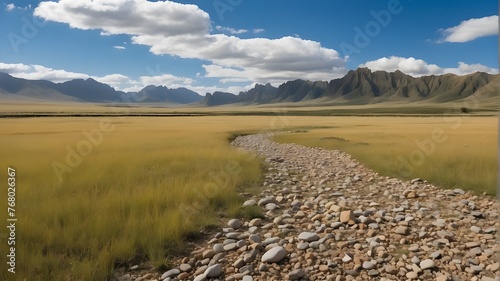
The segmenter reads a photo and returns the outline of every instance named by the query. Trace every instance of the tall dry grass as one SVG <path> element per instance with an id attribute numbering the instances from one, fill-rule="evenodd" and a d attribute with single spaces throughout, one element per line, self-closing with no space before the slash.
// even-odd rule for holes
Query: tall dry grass
<path id="1" fill-rule="evenodd" d="M 52 167 L 53 162 L 65 163 L 67 146 L 74 148 L 85 138 L 81 131 L 98 129 L 101 118 L 56 118 L 0 119 L 0 183 L 6 176 L 7 165 L 17 169 L 17 275 L 0 270 L 0 280 L 106 280 L 117 264 L 148 260 L 155 266 L 168 265 L 169 256 L 183 253 L 186 238 L 197 234 L 203 228 L 217 223 L 220 216 L 246 215 L 259 216 L 258 210 L 242 210 L 237 188 L 259 180 L 261 175 L 260 160 L 231 148 L 227 140 L 234 131 L 258 132 L 279 129 L 309 131 L 307 132 L 278 135 L 277 140 L 345 150 L 364 163 L 382 173 L 400 177 L 398 156 L 405 157 L 418 148 L 414 141 L 429 138 L 435 128 L 441 128 L 447 137 L 445 142 L 437 144 L 434 151 L 406 177 L 420 177 L 447 187 L 457 187 L 493 193 L 496 181 L 496 118 L 462 118 L 460 126 L 455 128 L 441 117 L 417 118 L 307 117 L 280 116 L 278 111 L 276 116 L 262 117 L 227 117 L 111 118 L 112 130 L 103 133 L 102 143 L 93 147 L 90 154 L 82 158 L 81 164 L 63 175 L 63 182 L 59 181 Z M 0 253 L 7 253 L 6 228 L 0 232 Z M 0 195 L 0 208 L 6 209 L 6 192 Z M 7 212 L 0 212 L 0 221 L 5 221 Z"/>
<path id="2" fill-rule="evenodd" d="M 149 260 L 155 266 L 168 265 L 168 258 L 182 253 L 186 237 L 195 235 L 206 226 L 217 224 L 220 215 L 238 211 L 241 201 L 238 197 L 237 187 L 260 179 L 260 160 L 231 148 L 227 140 L 227 129 L 236 128 L 240 125 L 230 120 L 178 118 L 142 118 L 112 119 L 113 130 L 103 133 L 102 142 L 93 148 L 90 154 L 82 158 L 81 164 L 62 174 L 61 183 L 52 168 L 54 161 L 66 165 L 67 145 L 76 150 L 79 143 L 86 139 L 81 131 L 98 129 L 100 118 L 74 119 L 18 119 L 2 120 L 0 142 L 1 170 L 6 171 L 8 165 L 17 169 L 17 261 L 16 274 L 12 275 L 4 270 L 0 272 L 0 280 L 107 280 L 116 265 Z M 0 252 L 7 253 L 7 243 L 3 234 L 0 244 Z M 1 220 L 5 222 L 5 212 L 1 212 Z M 2 199 L 1 206 L 8 202 Z"/>
<path id="3" fill-rule="evenodd" d="M 277 135 L 275 139 L 280 142 L 292 142 L 310 146 L 314 146 L 345 151 L 369 167 L 384 175 L 408 179 L 420 177 L 445 188 L 460 188 L 481 193 L 485 192 L 490 195 L 495 195 L 497 183 L 497 161 L 498 153 L 497 148 L 498 122 L 496 117 L 456 117 L 401 117 L 397 118 L 381 117 L 377 118 L 355 117 L 342 117 L 317 119 L 318 123 L 333 127 L 331 128 L 310 130 L 309 132 Z"/>

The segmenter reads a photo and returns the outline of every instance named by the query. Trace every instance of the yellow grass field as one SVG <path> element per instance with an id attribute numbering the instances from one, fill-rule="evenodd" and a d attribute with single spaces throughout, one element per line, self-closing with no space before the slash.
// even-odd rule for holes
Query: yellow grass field
<path id="1" fill-rule="evenodd" d="M 233 120 L 229 118 L 82 118 L 33 118 L 29 119 L 0 119 L 0 150 L 3 187 L 1 220 L 5 223 L 7 206 L 7 166 L 15 168 L 17 173 L 16 203 L 17 233 L 16 253 L 17 257 L 16 276 L 4 271 L 0 273 L 0 280 L 106 280 L 115 264 L 148 258 L 156 267 L 168 263 L 164 256 L 181 254 L 184 237 L 198 233 L 203 227 L 217 224 L 218 213 L 237 213 L 241 203 L 235 187 L 260 180 L 261 169 L 259 160 L 230 148 L 226 132 L 240 128 L 244 123 L 256 123 L 250 128 L 266 127 L 269 118 L 258 121 L 247 119 Z M 7 253 L 6 228 L 2 227 L 0 253 Z M 6 255 L 2 254 L 2 264 L 6 263 Z"/>
<path id="2" fill-rule="evenodd" d="M 278 113 L 274 116 L 224 116 L 143 118 L 139 117 L 31 118 L 0 118 L 0 180 L 4 191 L 0 198 L 1 209 L 7 210 L 7 166 L 16 169 L 16 277 L 4 271 L 0 273 L 0 280 L 105 280 L 112 272 L 115 266 L 149 260 L 153 266 L 168 267 L 168 256 L 182 255 L 187 237 L 195 236 L 201 229 L 217 224 L 220 216 L 259 216 L 257 210 L 242 210 L 238 192 L 260 181 L 262 168 L 259 159 L 230 147 L 228 139 L 233 132 L 302 131 L 295 133 L 281 133 L 276 140 L 345 150 L 364 163 L 386 174 L 408 178 L 419 177 L 450 187 L 457 187 L 494 193 L 497 166 L 496 162 L 497 120 L 491 117 L 445 119 L 441 117 L 391 117 L 304 117 L 282 116 Z M 5 226 L 0 234 L 0 253 L 7 253 L 7 231 Z M 408 159 L 410 173 L 405 174 L 397 162 L 400 157 Z M 2 210 L 0 220 L 5 222 L 8 214 Z M 1 262 L 5 264 L 7 255 L 2 254 Z M 417 162 L 420 149 L 424 158 Z M 424 144 L 424 151 L 415 141 Z"/>
<path id="3" fill-rule="evenodd" d="M 341 150 L 351 154 L 354 158 L 383 175 L 407 179 L 421 178 L 444 188 L 461 188 L 481 193 L 485 192 L 490 195 L 495 195 L 497 186 L 497 166 L 498 153 L 497 149 L 498 121 L 497 117 L 467 117 L 458 115 L 445 117 L 383 117 L 375 118 L 359 117 L 325 118 L 317 123 L 330 127 L 289 134 L 282 134 L 275 137 L 278 142 L 293 142 L 309 146 L 322 147 Z"/>

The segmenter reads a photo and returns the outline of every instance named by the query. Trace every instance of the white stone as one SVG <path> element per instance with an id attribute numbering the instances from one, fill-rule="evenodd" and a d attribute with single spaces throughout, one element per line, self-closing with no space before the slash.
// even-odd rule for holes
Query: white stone
<path id="1" fill-rule="evenodd" d="M 220 276 L 222 272 L 222 268 L 220 264 L 216 264 L 214 265 L 209 267 L 205 270 L 204 275 L 208 278 L 214 278 Z"/>
<path id="2" fill-rule="evenodd" d="M 423 270 L 433 268 L 435 267 L 435 264 L 433 260 L 429 259 L 426 259 L 420 262 L 420 268 Z"/>
<path id="3" fill-rule="evenodd" d="M 228 222 L 228 226 L 229 226 L 234 229 L 236 229 L 240 228 L 241 224 L 241 221 L 238 219 L 232 219 Z"/>
<path id="4" fill-rule="evenodd" d="M 178 275 L 179 273 L 180 275 L 180 270 L 178 269 L 172 269 L 168 271 L 163 274 L 160 279 L 165 279 L 169 277 L 173 277 Z"/>
<path id="5" fill-rule="evenodd" d="M 314 232 L 302 232 L 298 237 L 298 239 L 304 241 L 308 242 L 317 241 L 319 239 L 318 235 Z"/>
<path id="6" fill-rule="evenodd" d="M 286 255 L 286 252 L 284 248 L 280 246 L 278 246 L 273 248 L 272 248 L 269 250 L 262 256 L 261 261 L 263 262 L 267 262 L 272 263 L 281 261 Z"/>
<path id="7" fill-rule="evenodd" d="M 243 206 L 252 206 L 257 205 L 257 202 L 255 200 L 251 199 L 252 200 L 248 200 L 243 203 Z"/>

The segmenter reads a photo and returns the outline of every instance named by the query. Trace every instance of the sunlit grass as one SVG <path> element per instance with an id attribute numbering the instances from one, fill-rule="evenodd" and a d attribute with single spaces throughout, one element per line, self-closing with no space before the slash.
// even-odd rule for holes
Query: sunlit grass
<path id="1" fill-rule="evenodd" d="M 67 145 L 76 150 L 79 143 L 86 139 L 81 132 L 98 128 L 99 118 L 80 119 L 21 119 L 3 120 L 0 142 L 2 171 L 9 165 L 17 169 L 17 257 L 16 276 L 2 270 L 1 280 L 104 280 L 109 277 L 116 265 L 147 261 L 157 266 L 165 265 L 171 256 L 183 254 L 186 237 L 199 232 L 204 226 L 216 224 L 220 214 L 238 214 L 241 204 L 236 187 L 260 180 L 261 168 L 259 159 L 231 148 L 227 142 L 228 130 L 238 128 L 239 124 L 228 119 L 222 120 L 223 126 L 216 120 L 173 119 L 168 118 L 162 119 L 113 119 L 114 129 L 103 133 L 102 142 L 92 148 L 92 152 L 83 158 L 79 165 L 61 174 L 63 181 L 59 182 L 51 164 L 56 162 L 66 165 Z M 5 254 L 7 244 L 3 233 L 0 249 Z M 6 212 L 1 213 L 4 222 Z M 2 206 L 6 205 L 6 200 L 2 200 Z"/>
<path id="2" fill-rule="evenodd" d="M 459 188 L 492 195 L 496 194 L 497 172 L 497 118 L 451 117 L 407 118 L 371 118 L 351 117 L 349 118 L 324 119 L 323 125 L 335 125 L 335 128 L 311 130 L 306 133 L 280 134 L 274 138 L 280 142 L 290 142 L 345 151 L 369 167 L 384 175 L 408 179 L 420 177 L 445 188 Z"/>
<path id="3" fill-rule="evenodd" d="M 262 168 L 259 159 L 229 147 L 229 140 L 236 136 L 232 132 L 251 133 L 288 130 L 301 132 L 279 135 L 278 140 L 345 150 L 364 163 L 384 174 L 407 178 L 420 177 L 447 187 L 456 187 L 494 193 L 496 178 L 496 118 L 461 118 L 462 123 L 457 129 L 440 117 L 418 118 L 303 117 L 283 116 L 278 112 L 276 116 L 260 117 L 225 117 L 111 118 L 112 130 L 103 133 L 102 141 L 88 156 L 82 157 L 81 163 L 62 175 L 63 182 L 59 181 L 52 166 L 55 161 L 66 165 L 67 147 L 74 149 L 85 139 L 82 130 L 96 130 L 103 118 L 52 118 L 0 119 L 0 184 L 4 186 L 7 165 L 17 169 L 17 261 L 16 276 L 0 270 L 0 280 L 105 280 L 117 265 L 126 265 L 146 261 L 158 267 L 168 266 L 169 257 L 184 254 L 186 238 L 196 236 L 204 227 L 216 225 L 220 222 L 220 216 L 253 218 L 262 216 L 260 208 L 241 208 L 242 198 L 238 197 L 238 191 L 255 194 L 259 187 L 251 183 L 260 181 Z M 445 142 L 437 144 L 433 152 L 409 174 L 402 173 L 398 156 L 408 159 L 411 152 L 420 149 L 414 141 L 432 137 L 432 131 L 440 127 L 448 138 Z M 0 252 L 7 253 L 6 228 L 0 231 Z M 6 210 L 5 192 L 0 198 L 0 208 Z M 0 212 L 0 220 L 5 221 L 6 212 Z M 0 260 L 5 265 L 6 254 Z"/>

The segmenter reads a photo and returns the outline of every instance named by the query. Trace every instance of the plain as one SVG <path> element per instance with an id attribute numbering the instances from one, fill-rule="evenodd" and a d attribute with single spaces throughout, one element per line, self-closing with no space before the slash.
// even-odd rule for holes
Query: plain
<path id="1" fill-rule="evenodd" d="M 5 272 L 0 273 L 3 280 L 104 280 L 111 275 L 116 266 L 149 260 L 152 266 L 167 269 L 170 255 L 182 255 L 187 241 L 199 236 L 200 231 L 217 224 L 221 216 L 260 216 L 258 210 L 243 210 L 238 193 L 253 189 L 261 181 L 262 162 L 256 157 L 231 148 L 228 140 L 239 134 L 277 131 L 276 140 L 345 150 L 363 163 L 384 174 L 402 177 L 420 177 L 447 188 L 459 187 L 493 194 L 496 185 L 497 119 L 493 117 L 466 117 L 458 115 L 451 117 L 341 117 L 287 116 L 278 114 L 270 116 L 202 116 L 180 117 L 95 117 L 5 118 L 0 120 L 0 150 L 2 170 L 7 171 L 8 166 L 16 168 L 18 181 L 16 211 L 19 219 L 17 233 L 18 272 L 14 279 Z M 430 154 L 417 144 L 431 138 L 435 130 L 443 131 Z M 93 143 L 84 132 L 95 132 L 103 121 L 111 123 L 109 130 L 101 130 L 102 139 L 95 134 Z M 409 175 L 401 175 L 401 158 L 406 159 L 413 170 Z M 58 178 L 54 163 L 68 167 Z M 1 234 L 0 251 L 6 252 L 5 234 Z M 424 156 L 423 160 L 410 159 L 416 150 Z M 5 220 L 6 212 L 2 212 L 0 219 Z"/>

